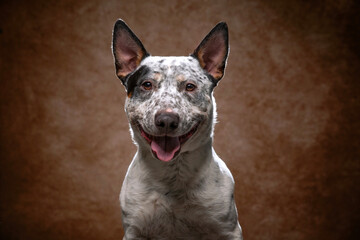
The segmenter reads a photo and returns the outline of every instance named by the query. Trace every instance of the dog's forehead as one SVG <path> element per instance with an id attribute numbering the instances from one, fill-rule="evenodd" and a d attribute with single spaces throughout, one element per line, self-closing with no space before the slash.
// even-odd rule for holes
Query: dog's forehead
<path id="1" fill-rule="evenodd" d="M 199 63 L 195 58 L 190 56 L 186 57 L 182 56 L 176 57 L 149 56 L 142 61 L 141 65 L 146 66 L 154 72 L 160 73 L 168 75 L 177 75 L 182 74 L 185 78 L 190 77 L 197 77 L 205 74 Z"/>

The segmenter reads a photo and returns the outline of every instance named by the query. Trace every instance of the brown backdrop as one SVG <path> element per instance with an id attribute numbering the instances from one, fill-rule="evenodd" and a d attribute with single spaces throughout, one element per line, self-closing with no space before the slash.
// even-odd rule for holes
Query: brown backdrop
<path id="1" fill-rule="evenodd" d="M 360 118 L 359 49 L 359 5 L 351 0 L 305 1 L 209 1 L 13 1 L 1 2 L 0 25 L 1 60 L 0 64 L 1 174 L 1 239 L 121 239 L 122 233 L 118 196 L 123 178 L 135 150 L 131 141 L 123 108 L 125 92 L 115 74 L 110 47 L 112 26 L 117 18 L 125 19 L 153 55 L 188 55 L 217 22 L 225 21 L 229 24 L 231 49 L 226 75 L 215 91 L 218 105 L 219 120 L 215 136 L 215 148 L 230 168 L 236 180 L 236 198 L 240 220 L 246 240 L 274 239 L 356 239 L 359 235 Z"/>

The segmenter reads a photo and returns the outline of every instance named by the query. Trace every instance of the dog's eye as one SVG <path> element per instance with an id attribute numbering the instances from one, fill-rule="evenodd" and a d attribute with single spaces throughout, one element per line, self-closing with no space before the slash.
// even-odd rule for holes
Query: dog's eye
<path id="1" fill-rule="evenodd" d="M 151 90 L 152 88 L 152 83 L 150 81 L 146 81 L 142 83 L 142 87 L 146 90 Z"/>
<path id="2" fill-rule="evenodd" d="M 196 88 L 196 86 L 195 85 L 191 83 L 187 83 L 185 89 L 186 91 L 191 92 L 195 90 Z"/>

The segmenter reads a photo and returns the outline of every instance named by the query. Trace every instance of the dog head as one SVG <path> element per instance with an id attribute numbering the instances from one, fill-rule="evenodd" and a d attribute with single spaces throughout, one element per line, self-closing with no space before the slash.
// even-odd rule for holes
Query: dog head
<path id="1" fill-rule="evenodd" d="M 218 23 L 189 57 L 154 57 L 149 54 L 136 36 L 122 20 L 118 20 L 115 24 L 113 34 L 113 51 L 115 62 L 116 74 L 126 88 L 128 98 L 126 99 L 125 108 L 129 121 L 133 139 L 138 146 L 149 150 L 155 158 L 167 162 L 175 158 L 183 152 L 192 151 L 211 140 L 216 116 L 215 103 L 212 93 L 214 88 L 223 76 L 228 54 L 228 32 L 226 23 Z"/>

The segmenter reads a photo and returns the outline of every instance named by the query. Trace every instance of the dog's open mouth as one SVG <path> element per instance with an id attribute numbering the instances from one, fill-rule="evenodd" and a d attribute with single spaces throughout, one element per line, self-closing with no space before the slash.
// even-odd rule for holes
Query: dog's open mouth
<path id="1" fill-rule="evenodd" d="M 196 132 L 199 125 L 200 124 L 197 124 L 187 133 L 183 135 L 175 137 L 166 136 L 154 136 L 149 134 L 144 131 L 140 125 L 141 124 L 138 124 L 141 134 L 146 140 L 150 145 L 153 153 L 159 160 L 166 162 L 168 162 L 174 158 L 180 151 L 182 143 L 183 144 Z"/>

